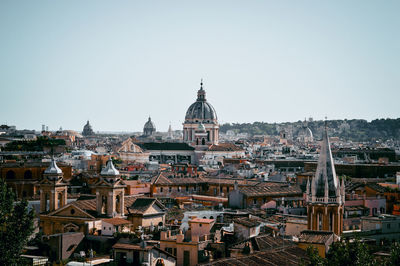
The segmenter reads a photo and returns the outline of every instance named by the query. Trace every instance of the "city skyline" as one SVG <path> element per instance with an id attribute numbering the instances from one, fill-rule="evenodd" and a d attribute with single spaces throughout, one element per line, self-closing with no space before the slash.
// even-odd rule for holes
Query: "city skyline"
<path id="1" fill-rule="evenodd" d="M 400 5 L 397 1 L 387 1 L 383 4 L 372 1 L 356 1 L 349 3 L 342 1 L 323 3 L 316 1 L 292 3 L 253 1 L 245 5 L 235 1 L 187 3 L 177 1 L 148 3 L 126 2 L 117 5 L 104 1 L 88 2 L 44 2 L 40 5 L 27 1 L 1 1 L 0 6 L 0 31 L 3 41 L 0 45 L 0 85 L 3 102 L 0 106 L 0 122 L 23 128 L 40 130 L 42 124 L 48 125 L 50 129 L 56 130 L 61 126 L 65 129 L 81 130 L 88 119 L 96 131 L 117 131 L 140 132 L 149 115 L 155 123 L 158 131 L 167 131 L 170 121 L 174 130 L 181 130 L 186 109 L 195 101 L 202 77 L 208 100 L 214 107 L 220 123 L 264 121 L 268 123 L 298 121 L 310 116 L 316 119 L 356 119 L 399 118 L 398 105 L 400 77 L 399 33 L 400 19 L 397 15 Z"/>

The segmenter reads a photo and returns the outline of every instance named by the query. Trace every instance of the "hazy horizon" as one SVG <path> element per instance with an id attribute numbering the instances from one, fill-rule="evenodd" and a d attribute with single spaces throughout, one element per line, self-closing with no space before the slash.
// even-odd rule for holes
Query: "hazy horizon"
<path id="1" fill-rule="evenodd" d="M 43 123 L 53 130 L 60 128 L 80 131 L 89 119 L 95 131 L 140 132 L 150 114 L 158 131 L 166 132 L 170 122 L 174 130 L 181 129 L 187 108 L 195 101 L 202 77 L 208 100 L 214 107 L 220 123 L 251 123 L 256 120 L 271 123 L 295 122 L 311 116 L 318 121 L 327 116 L 328 120 L 343 119 L 364 119 L 368 121 L 380 118 L 398 118 L 400 93 L 400 1 L 268 1 L 203 1 L 199 2 L 177 1 L 76 1 L 0 1 L 0 89 L 1 93 L 0 124 L 14 125 L 19 129 L 40 129 Z"/>
<path id="2" fill-rule="evenodd" d="M 258 121 L 230 122 L 218 123 L 221 125 L 229 123 L 230 124 L 234 124 L 238 123 L 241 124 L 248 123 L 252 124 L 258 122 L 263 123 L 274 124 L 274 123 L 278 124 L 293 123 L 305 121 L 300 119 L 298 119 L 300 120 L 292 121 L 275 121 L 277 122 Z M 92 129 L 97 133 L 138 133 L 143 132 L 143 128 L 139 130 L 106 130 L 98 129 L 94 128 L 93 124 L 90 122 L 91 126 L 92 124 Z M 368 122 L 370 122 L 377 119 L 400 119 L 400 117 L 388 118 L 390 117 L 382 118 L 384 117 L 380 118 L 376 118 L 371 120 L 364 119 L 362 118 L 354 118 L 332 119 L 327 119 L 328 121 L 341 120 L 365 120 Z M 17 130 L 32 130 L 41 131 L 41 127 L 35 128 L 23 128 L 25 127 L 19 128 L 17 126 Z M 70 128 L 61 128 L 64 130 L 72 130 L 80 132 L 82 131 L 84 126 L 86 122 L 82 125 L 82 129 Z M 164 129 L 159 129 L 156 123 L 157 132 L 166 133 L 168 132 L 168 128 Z M 5 124 L 9 126 L 15 126 L 14 124 L 10 123 L 0 123 L 0 125 Z M 173 131 L 180 130 L 182 131 L 183 127 L 183 126 L 179 128 L 172 128 Z M 49 131 L 55 131 L 59 130 L 59 128 L 49 128 Z M 313 121 L 324 121 L 325 119 L 326 118 L 320 119 L 314 119 L 313 117 Z M 307 122 L 308 120 L 311 117 L 307 117 Z"/>

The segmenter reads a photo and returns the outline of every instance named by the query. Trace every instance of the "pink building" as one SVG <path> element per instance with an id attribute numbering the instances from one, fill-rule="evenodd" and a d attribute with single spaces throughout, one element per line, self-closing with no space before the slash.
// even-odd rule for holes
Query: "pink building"
<path id="1" fill-rule="evenodd" d="M 361 206 L 365 207 L 369 209 L 369 216 L 377 215 L 378 213 L 383 215 L 386 211 L 386 199 L 384 198 L 380 198 L 380 196 L 374 197 L 367 197 L 365 196 L 361 197 L 356 194 L 352 194 L 345 202 L 345 207 L 350 206 Z"/>
<path id="2" fill-rule="evenodd" d="M 193 219 L 189 221 L 190 228 L 191 232 L 191 237 L 196 236 L 200 237 L 205 235 L 209 235 L 212 228 L 215 222 L 215 220 L 213 219 L 207 219 L 193 218 Z"/>

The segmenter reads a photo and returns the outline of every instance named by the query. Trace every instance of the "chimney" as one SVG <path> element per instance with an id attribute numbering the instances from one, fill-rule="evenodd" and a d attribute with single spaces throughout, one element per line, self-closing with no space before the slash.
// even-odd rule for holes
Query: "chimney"
<path id="1" fill-rule="evenodd" d="M 162 240 L 166 240 L 167 239 L 167 235 L 168 231 L 161 231 L 160 238 Z"/>
<path id="2" fill-rule="evenodd" d="M 176 242 L 179 243 L 183 242 L 184 240 L 184 236 L 181 232 L 180 234 L 176 235 Z"/>

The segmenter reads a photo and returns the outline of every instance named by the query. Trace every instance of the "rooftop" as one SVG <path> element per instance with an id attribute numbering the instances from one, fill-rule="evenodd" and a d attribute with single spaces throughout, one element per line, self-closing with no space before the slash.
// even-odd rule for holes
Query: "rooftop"
<path id="1" fill-rule="evenodd" d="M 101 220 L 107 223 L 117 226 L 119 225 L 130 224 L 131 222 L 125 219 L 119 218 L 111 218 L 107 219 L 103 219 Z"/>
<path id="2" fill-rule="evenodd" d="M 320 231 L 308 230 L 304 230 L 306 231 L 302 231 L 299 237 L 299 242 L 311 243 L 320 244 L 325 244 L 331 238 L 335 236 L 333 232 L 327 231 Z"/>

